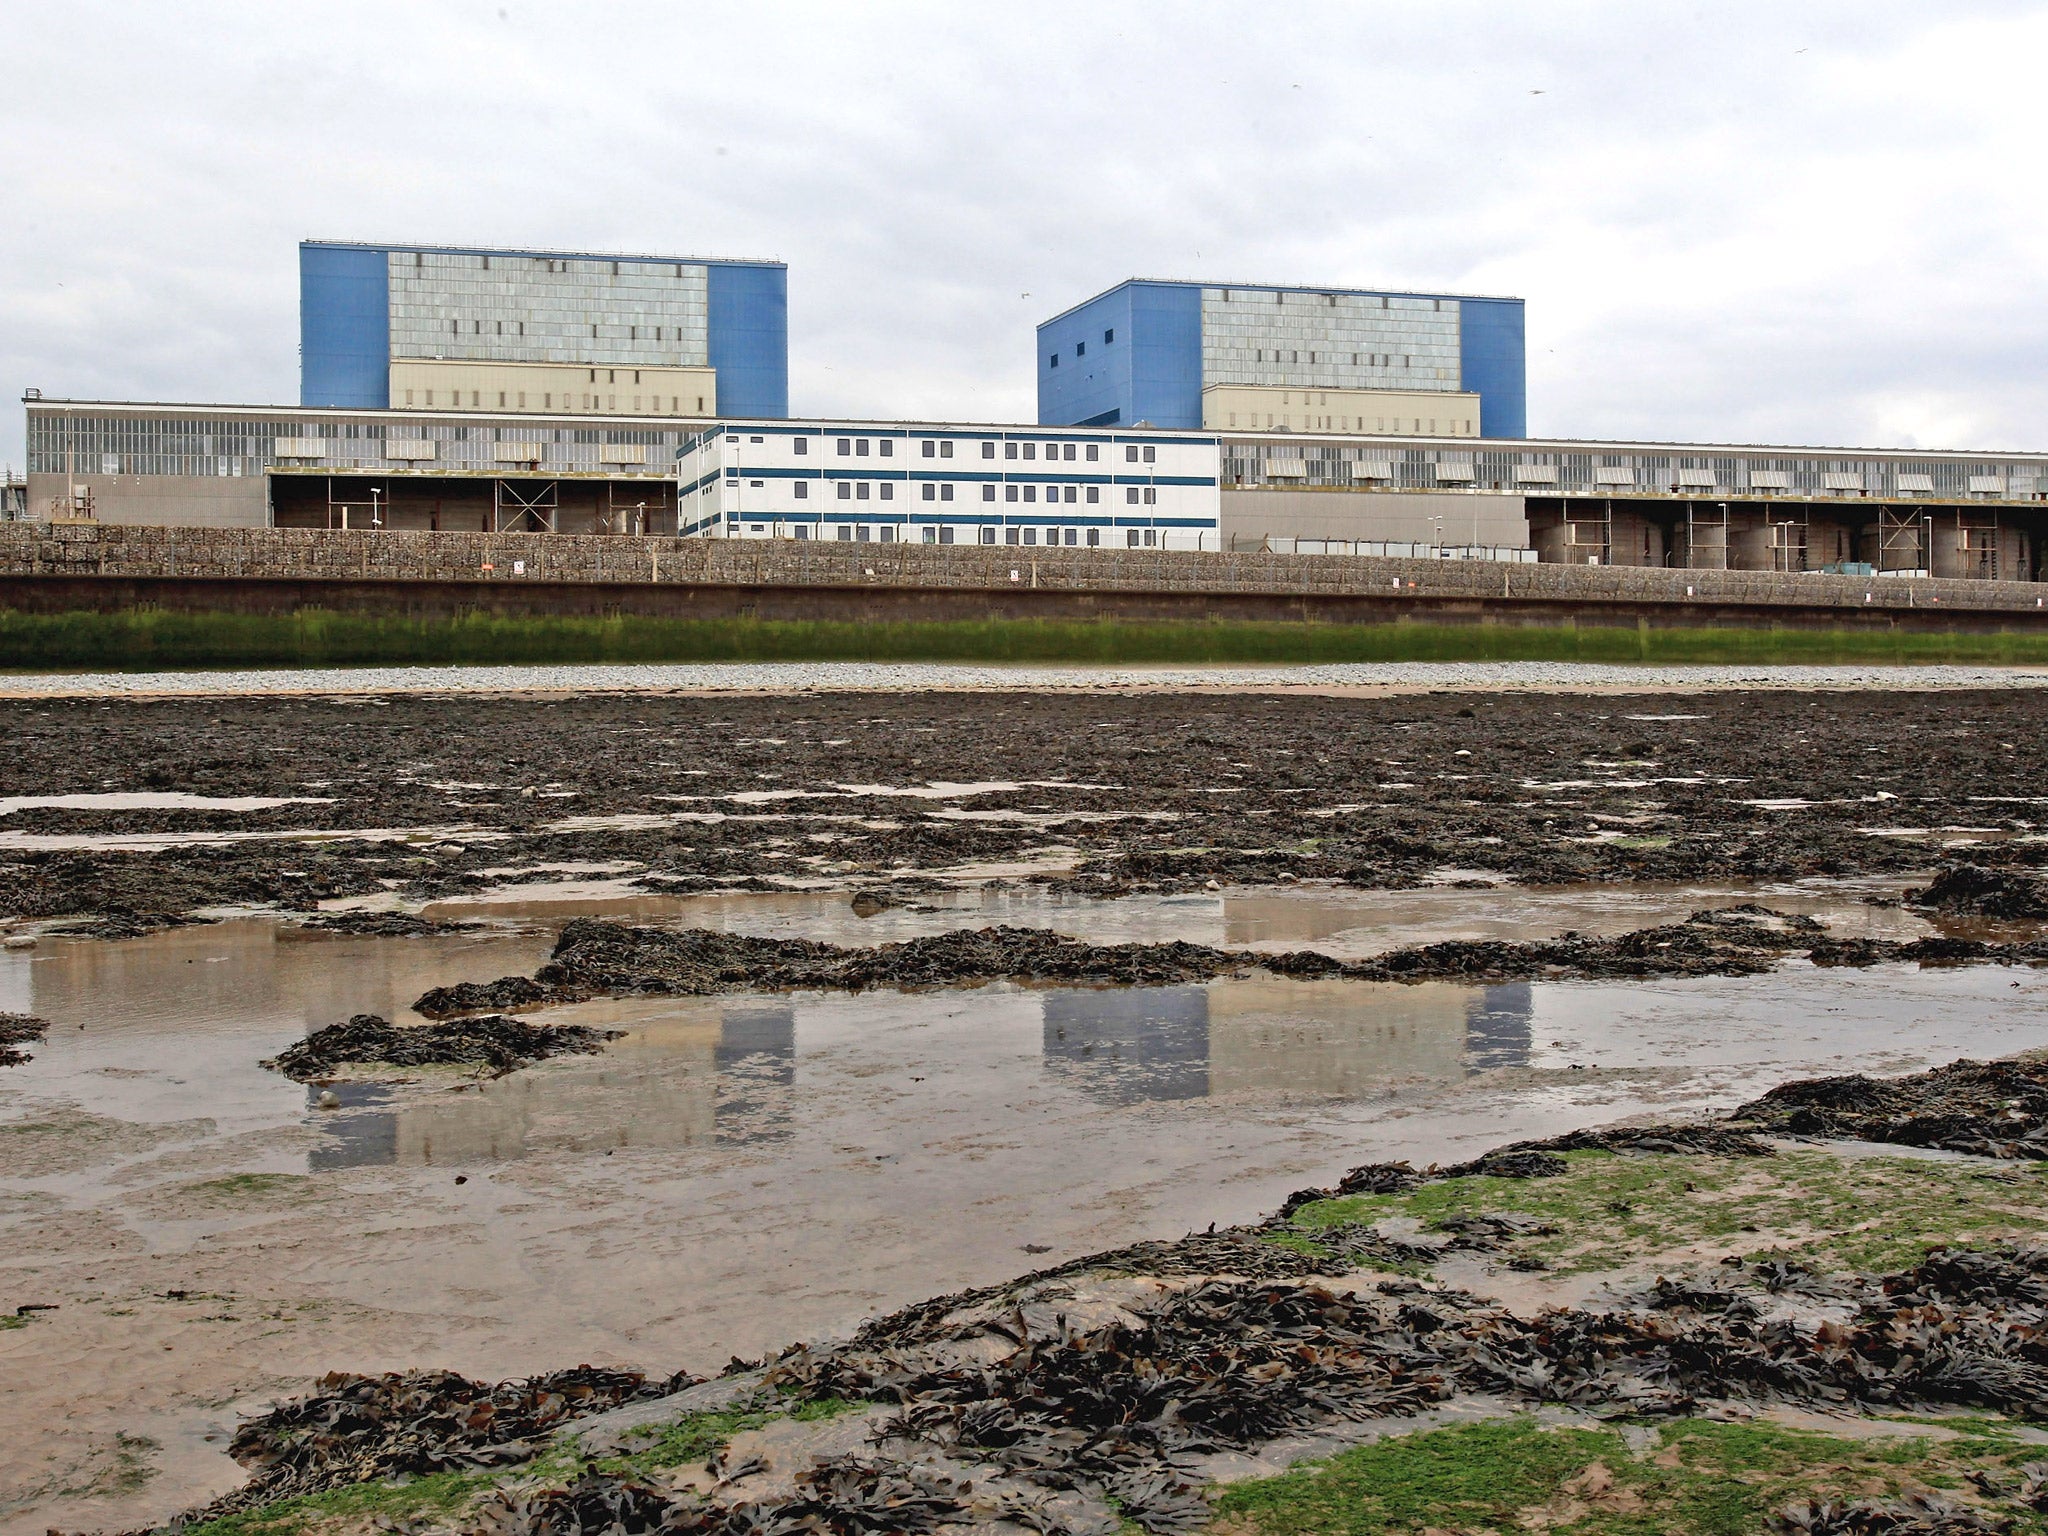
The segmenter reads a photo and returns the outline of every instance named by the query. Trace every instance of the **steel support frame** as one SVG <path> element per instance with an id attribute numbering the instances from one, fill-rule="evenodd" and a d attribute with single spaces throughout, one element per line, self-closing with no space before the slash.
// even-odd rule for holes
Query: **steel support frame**
<path id="1" fill-rule="evenodd" d="M 552 479 L 523 481 L 498 478 L 493 481 L 492 532 L 556 532 L 560 506 L 558 481 Z"/>

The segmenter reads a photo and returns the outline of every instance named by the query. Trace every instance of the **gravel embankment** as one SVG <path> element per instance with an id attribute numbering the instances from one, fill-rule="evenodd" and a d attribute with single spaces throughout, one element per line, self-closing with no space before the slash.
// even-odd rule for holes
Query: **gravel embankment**
<path id="1" fill-rule="evenodd" d="M 1628 665 L 1543 662 L 1453 663 L 1363 663 L 1290 666 L 1115 667 L 839 663 L 622 664 L 618 665 L 387 667 L 138 673 L 0 674 L 0 697 L 153 696 L 578 692 L 787 693 L 814 691 L 1094 691 L 1275 690 L 1363 691 L 1470 690 L 1677 692 L 1740 689 L 1796 690 L 2037 688 L 2048 685 L 2048 667 L 1821 665 Z"/>

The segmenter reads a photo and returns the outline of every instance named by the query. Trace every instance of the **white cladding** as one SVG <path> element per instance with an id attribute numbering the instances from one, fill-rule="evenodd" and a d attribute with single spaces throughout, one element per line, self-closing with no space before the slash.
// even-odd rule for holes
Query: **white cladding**
<path id="1" fill-rule="evenodd" d="M 738 422 L 721 423 L 686 441 L 677 459 L 679 528 L 685 535 L 733 538 L 786 538 L 865 542 L 1218 550 L 1220 546 L 1219 439 L 1192 433 L 929 424 Z"/>

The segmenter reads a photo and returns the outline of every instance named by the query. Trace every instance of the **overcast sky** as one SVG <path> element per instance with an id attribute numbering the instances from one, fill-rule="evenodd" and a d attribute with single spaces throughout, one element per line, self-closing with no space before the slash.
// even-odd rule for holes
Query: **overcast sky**
<path id="1" fill-rule="evenodd" d="M 1512 294 L 1527 299 L 1530 431 L 1542 435 L 1902 446 L 2048 448 L 2048 192 L 2038 105 L 2048 14 L 2042 4 L 1514 3 L 828 4 L 255 3 L 10 3 L 0 10 L 0 388 L 0 461 L 22 462 L 21 387 L 81 398 L 289 403 L 297 401 L 296 243 L 304 236 L 773 257 L 789 262 L 792 412 L 1031 421 L 1035 322 L 1129 275 Z"/>

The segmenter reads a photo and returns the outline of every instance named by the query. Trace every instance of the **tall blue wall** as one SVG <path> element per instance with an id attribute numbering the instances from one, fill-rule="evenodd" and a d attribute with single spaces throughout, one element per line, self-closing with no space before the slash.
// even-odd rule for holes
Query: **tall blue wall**
<path id="1" fill-rule="evenodd" d="M 1128 423 L 1133 349 L 1129 284 L 1108 291 L 1037 329 L 1038 422 L 1047 425 L 1116 425 Z M 1111 333 L 1115 340 L 1103 341 Z"/>
<path id="2" fill-rule="evenodd" d="M 1045 425 L 1133 425 L 1143 420 L 1162 428 L 1201 427 L 1200 289 L 1186 284 L 1126 282 L 1037 328 L 1038 420 Z"/>
<path id="3" fill-rule="evenodd" d="M 1460 298 L 1461 388 L 1481 396 L 1481 436 L 1489 438 L 1522 438 L 1527 436 L 1526 405 L 1526 351 L 1523 301 L 1516 299 L 1478 299 Z"/>
<path id="4" fill-rule="evenodd" d="M 388 257 L 385 250 L 330 246 L 307 242 L 300 245 L 301 405 L 311 407 L 381 409 L 389 406 L 389 326 Z"/>
<path id="5" fill-rule="evenodd" d="M 788 415 L 787 268 L 715 263 L 708 266 L 708 355 L 717 377 L 717 407 L 721 415 L 780 419 Z"/>
<path id="6" fill-rule="evenodd" d="M 1193 284 L 1133 283 L 1131 327 L 1134 337 L 1129 423 L 1144 421 L 1161 428 L 1198 429 L 1202 426 L 1202 383 L 1201 288 Z"/>

